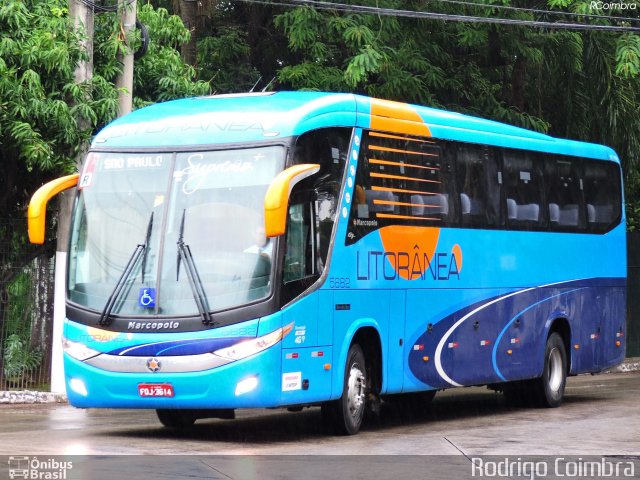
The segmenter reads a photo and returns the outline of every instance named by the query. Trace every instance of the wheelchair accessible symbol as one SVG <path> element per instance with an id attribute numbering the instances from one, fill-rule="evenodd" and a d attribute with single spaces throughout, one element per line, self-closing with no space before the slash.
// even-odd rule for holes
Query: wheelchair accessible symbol
<path id="1" fill-rule="evenodd" d="M 141 288 L 139 292 L 138 301 L 138 306 L 145 308 L 154 308 L 156 305 L 156 288 Z"/>

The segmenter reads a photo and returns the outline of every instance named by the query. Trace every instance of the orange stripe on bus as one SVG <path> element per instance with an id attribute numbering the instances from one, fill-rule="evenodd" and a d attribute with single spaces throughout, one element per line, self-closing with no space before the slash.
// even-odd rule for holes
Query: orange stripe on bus
<path id="1" fill-rule="evenodd" d="M 406 202 L 401 202 L 385 200 L 374 199 L 372 204 L 379 205 L 390 205 L 399 206 L 422 207 L 426 207 L 439 208 L 441 205 L 422 204 L 418 204 Z"/>
<path id="2" fill-rule="evenodd" d="M 368 133 L 371 136 L 385 138 L 417 142 L 421 143 L 425 143 L 435 145 L 436 142 L 415 138 L 386 134 L 372 131 Z"/>
<path id="3" fill-rule="evenodd" d="M 375 178 L 379 178 L 394 179 L 414 181 L 419 182 L 440 184 L 442 182 L 434 180 L 422 179 L 414 177 L 386 174 L 371 172 L 369 177 Z"/>
<path id="4" fill-rule="evenodd" d="M 439 218 L 429 217 L 412 216 L 392 214 L 378 213 L 376 213 L 376 217 L 379 218 L 384 218 L 407 219 L 412 220 L 435 221 L 439 221 L 440 219 Z"/>
<path id="5" fill-rule="evenodd" d="M 396 153 L 404 153 L 413 155 L 417 155 L 434 157 L 438 157 L 440 155 L 430 153 L 418 152 L 407 150 L 398 149 L 387 147 L 380 146 L 376 145 L 369 145 L 368 148 L 370 150 L 382 151 Z"/>
<path id="6" fill-rule="evenodd" d="M 385 187 L 375 186 L 371 186 L 372 190 L 379 191 L 384 191 L 404 193 L 413 193 L 427 195 L 437 195 L 437 193 L 436 192 L 432 192 L 413 190 L 402 189 Z"/>
<path id="7" fill-rule="evenodd" d="M 371 129 L 375 130 L 406 134 L 418 136 L 431 136 L 430 130 L 416 110 L 410 104 L 378 99 L 370 99 L 371 111 Z"/>
<path id="8" fill-rule="evenodd" d="M 430 167 L 422 165 L 411 164 L 407 163 L 376 159 L 369 159 L 369 163 L 375 164 L 395 166 L 414 168 L 433 170 L 440 170 L 440 167 Z"/>

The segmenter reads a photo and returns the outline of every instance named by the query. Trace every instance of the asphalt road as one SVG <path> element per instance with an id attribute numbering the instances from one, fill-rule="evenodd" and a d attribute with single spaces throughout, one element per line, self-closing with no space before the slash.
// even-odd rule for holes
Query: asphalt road
<path id="1" fill-rule="evenodd" d="M 122 472 L 144 472 L 147 478 L 334 478 L 372 478 L 405 478 L 404 474 L 419 468 L 431 473 L 418 478 L 463 478 L 450 475 L 457 467 L 468 475 L 473 457 L 518 459 L 537 456 L 541 458 L 605 456 L 635 462 L 634 478 L 640 478 L 640 372 L 569 378 L 564 406 L 556 409 L 532 409 L 507 406 L 501 395 L 483 388 L 467 388 L 439 392 L 424 416 L 414 415 L 393 405 L 383 405 L 379 419 L 365 425 L 358 435 L 347 438 L 326 434 L 318 407 L 294 413 L 283 410 L 240 410 L 235 420 L 199 420 L 192 430 L 179 433 L 160 426 L 154 411 L 111 410 L 79 410 L 67 405 L 0 405 L 0 455 L 45 460 L 53 456 L 74 455 L 75 469 L 65 472 L 65 478 L 115 478 Z M 1 461 L 0 478 L 8 478 L 7 461 Z"/>

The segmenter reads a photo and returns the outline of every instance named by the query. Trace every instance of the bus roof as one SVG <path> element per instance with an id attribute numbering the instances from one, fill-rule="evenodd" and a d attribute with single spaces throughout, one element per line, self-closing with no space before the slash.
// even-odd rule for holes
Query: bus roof
<path id="1" fill-rule="evenodd" d="M 333 126 L 371 128 L 390 132 L 429 136 L 436 138 L 561 154 L 619 161 L 614 151 L 606 146 L 561 139 L 505 124 L 458 113 L 431 108 L 343 93 L 299 92 L 270 92 L 209 96 L 170 101 L 145 107 L 114 121 L 97 134 L 93 142 L 93 148 L 139 149 L 182 148 L 228 143 L 257 142 L 295 136 L 314 129 Z"/>

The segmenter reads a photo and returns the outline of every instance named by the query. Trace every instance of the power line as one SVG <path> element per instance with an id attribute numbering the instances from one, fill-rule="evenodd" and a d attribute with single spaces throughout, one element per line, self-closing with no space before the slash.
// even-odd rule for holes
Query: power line
<path id="1" fill-rule="evenodd" d="M 534 13 L 544 15 L 562 16 L 574 18 L 581 18 L 603 20 L 615 21 L 636 22 L 640 23 L 640 18 L 623 17 L 604 15 L 586 14 L 570 12 L 557 11 L 553 11 L 538 9 L 508 6 L 504 5 L 492 4 L 469 2 L 461 0 L 435 0 L 437 2 L 462 5 L 472 7 L 478 7 L 495 9 L 500 10 L 512 11 L 530 13 Z"/>
<path id="2" fill-rule="evenodd" d="M 605 25 L 598 25 L 581 23 L 555 22 L 532 20 L 523 20 L 503 18 L 496 18 L 417 11 L 406 10 L 358 5 L 350 5 L 317 0 L 239 0 L 248 3 L 252 3 L 287 7 L 308 6 L 323 10 L 329 10 L 355 13 L 374 14 L 372 15 L 449 21 L 473 23 L 479 23 L 524 26 L 552 29 L 609 31 L 622 32 L 640 32 L 640 27 Z M 545 12 L 551 14 L 554 12 Z"/>
<path id="3" fill-rule="evenodd" d="M 105 0 L 101 0 L 100 3 L 97 3 L 92 0 L 75 0 L 83 4 L 94 11 L 98 13 L 108 13 L 117 12 L 118 8 L 118 4 L 117 3 L 110 5 L 105 5 Z M 131 4 L 133 0 L 128 0 L 125 5 L 126 8 Z"/>

